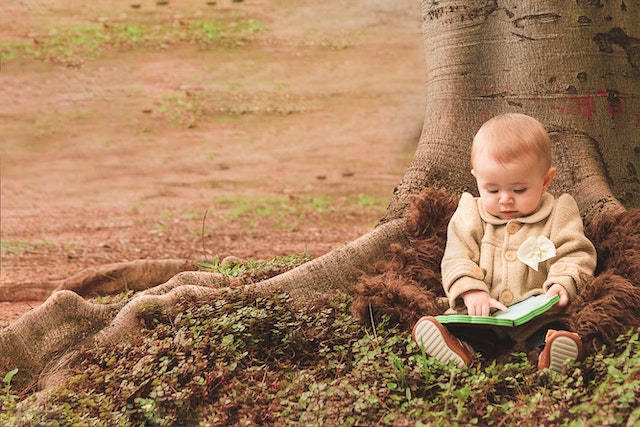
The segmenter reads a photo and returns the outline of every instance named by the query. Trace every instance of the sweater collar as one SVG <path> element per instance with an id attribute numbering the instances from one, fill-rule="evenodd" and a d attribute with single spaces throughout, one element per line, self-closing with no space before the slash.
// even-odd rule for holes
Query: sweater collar
<path id="1" fill-rule="evenodd" d="M 540 222 L 550 215 L 554 204 L 554 197 L 549 193 L 545 192 L 542 196 L 538 207 L 534 212 L 527 216 L 511 219 L 502 219 L 492 215 L 485 211 L 482 205 L 480 198 L 477 199 L 478 207 L 480 215 L 483 221 L 493 225 L 503 225 L 511 221 L 515 221 L 528 224 Z"/>

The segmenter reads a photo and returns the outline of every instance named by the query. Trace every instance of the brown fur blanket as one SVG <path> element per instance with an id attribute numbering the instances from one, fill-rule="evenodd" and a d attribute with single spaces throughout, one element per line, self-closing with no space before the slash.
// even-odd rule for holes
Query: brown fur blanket
<path id="1" fill-rule="evenodd" d="M 407 236 L 410 243 L 405 246 L 395 245 L 390 248 L 389 259 L 379 261 L 372 270 L 363 275 L 356 287 L 353 304 L 354 315 L 367 322 L 372 314 L 377 317 L 385 313 L 393 323 L 409 330 L 421 316 L 441 314 L 448 307 L 441 284 L 440 261 L 443 255 L 446 238 L 447 224 L 457 205 L 458 198 L 442 191 L 428 188 L 413 199 L 407 214 Z M 585 233 L 594 244 L 598 253 L 598 264 L 594 277 L 586 278 L 579 291 L 579 296 L 569 307 L 571 329 L 581 335 L 586 352 L 592 353 L 604 345 L 613 345 L 617 337 L 630 329 L 640 327 L 640 208 L 615 215 L 601 215 L 585 228 Z"/>

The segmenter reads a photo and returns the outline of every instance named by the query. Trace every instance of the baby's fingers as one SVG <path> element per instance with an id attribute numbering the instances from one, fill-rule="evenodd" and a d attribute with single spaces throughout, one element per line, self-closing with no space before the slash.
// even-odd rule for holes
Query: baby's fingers
<path id="1" fill-rule="evenodd" d="M 490 306 L 491 308 L 495 308 L 502 311 L 507 311 L 508 309 L 505 305 L 498 301 L 492 298 L 490 301 Z"/>
<path id="2" fill-rule="evenodd" d="M 560 298 L 556 306 L 562 307 L 566 306 L 569 301 L 569 297 L 568 293 L 564 287 L 558 284 L 553 284 L 546 293 L 547 297 L 551 297 L 556 294 L 558 294 Z"/>

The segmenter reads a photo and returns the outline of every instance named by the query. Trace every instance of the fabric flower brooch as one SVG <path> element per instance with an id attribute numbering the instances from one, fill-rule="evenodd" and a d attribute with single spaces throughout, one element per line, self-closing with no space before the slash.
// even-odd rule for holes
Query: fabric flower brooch
<path id="1" fill-rule="evenodd" d="M 552 241 L 543 236 L 536 237 L 532 237 L 526 240 L 519 248 L 517 252 L 517 258 L 524 263 L 538 272 L 538 267 L 539 263 L 552 258 L 556 256 L 556 249 Z"/>

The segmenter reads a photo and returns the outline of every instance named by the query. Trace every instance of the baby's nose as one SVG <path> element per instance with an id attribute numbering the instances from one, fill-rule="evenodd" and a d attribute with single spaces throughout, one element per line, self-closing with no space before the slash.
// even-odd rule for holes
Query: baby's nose
<path id="1" fill-rule="evenodd" d="M 511 204 L 513 201 L 511 195 L 505 192 L 506 193 L 502 193 L 499 200 L 501 204 Z"/>

